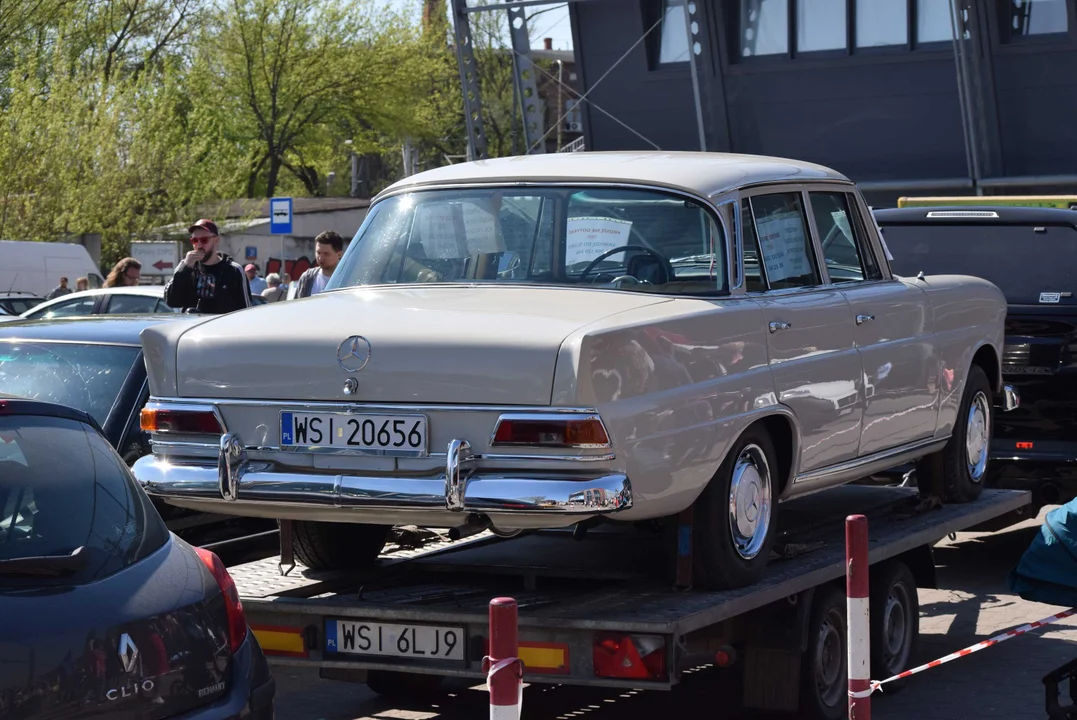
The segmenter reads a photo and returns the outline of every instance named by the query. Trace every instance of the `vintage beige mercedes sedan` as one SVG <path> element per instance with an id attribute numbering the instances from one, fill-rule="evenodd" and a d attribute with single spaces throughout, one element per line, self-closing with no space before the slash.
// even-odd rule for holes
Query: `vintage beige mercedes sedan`
<path id="1" fill-rule="evenodd" d="M 624 152 L 541 155 L 461 164 L 419 173 L 378 195 L 322 295 L 182 324 L 163 324 L 142 332 L 152 398 L 141 420 L 152 438 L 153 454 L 138 461 L 134 471 L 149 493 L 181 508 L 294 520 L 296 556 L 310 568 L 358 567 L 376 557 L 391 525 L 490 530 L 501 534 L 605 520 L 674 525 L 680 512 L 693 507 L 695 584 L 715 588 L 741 586 L 756 579 L 768 560 L 778 502 L 925 457 L 921 473 L 934 479 L 949 501 L 972 501 L 981 490 L 987 467 L 993 411 L 1018 403 L 999 373 L 1006 300 L 994 284 L 964 276 L 894 277 L 868 208 L 853 182 L 825 167 L 777 158 L 721 154 Z"/>

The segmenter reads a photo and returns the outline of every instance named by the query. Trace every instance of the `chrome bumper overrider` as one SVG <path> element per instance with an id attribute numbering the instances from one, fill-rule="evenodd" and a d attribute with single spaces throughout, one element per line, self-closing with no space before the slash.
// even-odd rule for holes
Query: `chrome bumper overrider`
<path id="1" fill-rule="evenodd" d="M 456 439 L 449 444 L 445 473 L 435 477 L 409 477 L 318 474 L 275 470 L 271 463 L 251 461 L 235 433 L 222 435 L 217 467 L 192 459 L 173 462 L 150 454 L 139 459 L 132 470 L 149 495 L 164 498 L 212 500 L 222 501 L 221 512 L 228 512 L 224 503 L 245 502 L 363 509 L 444 510 L 459 512 L 604 514 L 632 507 L 631 485 L 626 475 L 619 473 L 585 476 L 567 475 L 480 473 L 473 472 L 474 458 L 466 441 Z"/>
<path id="2" fill-rule="evenodd" d="M 1011 411 L 1017 409 L 1020 405 L 1020 396 L 1018 390 L 1011 385 L 1007 384 L 1003 386 L 1002 399 L 1002 409 L 1005 411 Z"/>

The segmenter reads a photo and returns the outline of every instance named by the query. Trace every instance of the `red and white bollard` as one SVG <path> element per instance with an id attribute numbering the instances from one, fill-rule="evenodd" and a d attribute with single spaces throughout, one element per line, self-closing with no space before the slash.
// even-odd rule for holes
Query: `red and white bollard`
<path id="1" fill-rule="evenodd" d="M 868 525 L 865 515 L 851 515 L 846 518 L 847 615 L 847 649 L 849 712 L 849 720 L 870 720 L 870 631 Z"/>
<path id="2" fill-rule="evenodd" d="M 487 674 L 487 684 L 490 696 L 490 720 L 519 720 L 522 713 L 523 665 L 518 656 L 518 607 L 514 598 L 500 597 L 491 600 L 489 606 L 489 653 L 483 660 L 483 669 Z"/>

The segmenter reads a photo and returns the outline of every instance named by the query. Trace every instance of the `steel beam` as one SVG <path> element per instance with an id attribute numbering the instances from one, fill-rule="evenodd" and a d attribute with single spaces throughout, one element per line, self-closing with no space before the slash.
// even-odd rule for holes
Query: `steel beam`
<path id="1" fill-rule="evenodd" d="M 545 134 L 543 109 L 538 95 L 535 77 L 537 73 L 530 56 L 530 44 L 526 13 L 518 3 L 510 1 L 505 3 L 508 15 L 510 35 L 513 52 L 513 63 L 514 81 L 521 106 L 526 154 L 545 154 Z"/>
<path id="2" fill-rule="evenodd" d="M 454 25 L 455 47 L 464 105 L 465 120 L 468 138 L 467 157 L 469 161 L 488 158 L 487 144 L 482 117 L 482 106 L 480 85 L 466 0 L 452 0 Z"/>

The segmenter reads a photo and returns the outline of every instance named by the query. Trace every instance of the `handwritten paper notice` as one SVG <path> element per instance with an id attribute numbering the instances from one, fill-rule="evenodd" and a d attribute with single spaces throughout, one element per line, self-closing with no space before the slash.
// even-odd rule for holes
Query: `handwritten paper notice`
<path id="1" fill-rule="evenodd" d="M 807 245 L 802 216 L 796 212 L 786 212 L 758 218 L 756 222 L 758 230 L 760 246 L 768 278 L 776 281 L 811 274 L 811 266 L 807 251 Z"/>
<path id="2" fill-rule="evenodd" d="M 479 253 L 497 252 L 501 250 L 499 239 L 497 216 L 490 208 L 490 203 L 483 201 L 465 201 L 449 203 L 427 203 L 418 207 L 416 220 L 419 236 L 427 257 L 443 259 L 458 258 Z M 456 212 L 461 216 L 463 226 L 464 244 L 459 242 L 455 217 Z"/>
<path id="3" fill-rule="evenodd" d="M 833 220 L 845 237 L 851 241 L 853 240 L 853 237 L 848 217 L 845 211 L 841 210 L 842 211 L 834 211 L 831 213 Z"/>
<path id="4" fill-rule="evenodd" d="M 466 201 L 460 203 L 468 249 L 471 254 L 498 252 L 504 249 L 500 245 L 497 224 L 497 216 L 490 207 L 490 203 L 485 201 Z"/>
<path id="5" fill-rule="evenodd" d="M 455 258 L 461 256 L 457 243 L 451 205 L 438 203 L 426 203 L 419 206 L 416 210 L 416 224 L 421 244 L 427 257 L 440 259 Z"/>
<path id="6" fill-rule="evenodd" d="M 565 260 L 566 266 L 593 260 L 605 252 L 629 243 L 629 238 L 632 222 L 628 221 L 598 217 L 577 217 L 567 219 L 566 256 Z M 619 263 L 623 260 L 624 253 L 620 252 L 610 256 L 608 260 Z"/>

